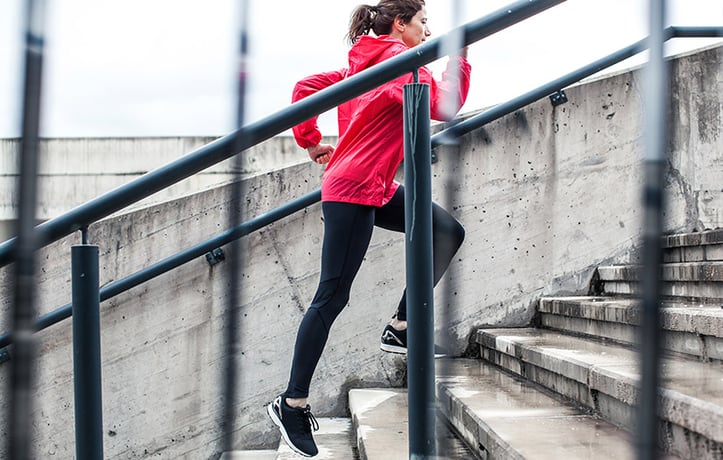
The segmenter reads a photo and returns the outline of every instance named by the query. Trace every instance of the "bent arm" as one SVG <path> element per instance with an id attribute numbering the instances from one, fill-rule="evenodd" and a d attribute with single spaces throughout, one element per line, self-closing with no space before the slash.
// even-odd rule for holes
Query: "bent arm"
<path id="1" fill-rule="evenodd" d="M 292 103 L 296 102 L 328 87 L 344 79 L 346 70 L 339 70 L 312 75 L 297 82 L 293 90 L 292 97 Z M 317 123 L 318 115 L 307 120 L 292 128 L 293 134 L 297 143 L 300 147 L 305 149 L 317 145 L 321 141 L 322 136 Z"/>
<path id="2" fill-rule="evenodd" d="M 437 81 L 429 73 L 430 93 L 430 113 L 432 119 L 442 121 L 451 121 L 464 104 L 468 95 L 470 85 L 471 65 L 463 55 L 451 57 L 443 74 L 441 80 Z M 420 80 L 422 76 L 420 72 Z"/>

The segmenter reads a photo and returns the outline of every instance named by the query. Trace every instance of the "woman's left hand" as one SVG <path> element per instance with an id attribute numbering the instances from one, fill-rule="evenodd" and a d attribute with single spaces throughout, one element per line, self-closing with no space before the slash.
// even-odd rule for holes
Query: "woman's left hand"
<path id="1" fill-rule="evenodd" d="M 315 162 L 319 164 L 325 164 L 329 162 L 334 151 L 334 146 L 329 144 L 317 144 L 317 145 L 307 148 L 310 158 Z"/>

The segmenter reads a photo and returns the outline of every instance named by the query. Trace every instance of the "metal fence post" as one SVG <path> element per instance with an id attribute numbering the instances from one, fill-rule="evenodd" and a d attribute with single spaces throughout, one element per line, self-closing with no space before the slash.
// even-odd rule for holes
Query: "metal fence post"
<path id="1" fill-rule="evenodd" d="M 433 458 L 436 449 L 435 434 L 434 340 L 433 277 L 432 226 L 430 118 L 429 84 L 413 83 L 404 86 L 405 204 L 405 232 L 408 337 L 408 392 L 409 448 L 410 459 Z"/>
<path id="2" fill-rule="evenodd" d="M 99 308 L 100 304 L 99 285 L 99 250 L 97 246 L 84 244 L 71 247 L 72 283 L 73 352 L 74 374 L 76 460 L 101 460 L 103 456 L 102 433 L 102 404 Z"/>
<path id="3" fill-rule="evenodd" d="M 663 226 L 664 196 L 664 173 L 666 161 L 668 100 L 669 96 L 667 68 L 664 57 L 665 0 L 650 0 L 650 21 L 651 29 L 649 38 L 650 60 L 646 68 L 645 119 L 645 131 L 646 145 L 644 168 L 645 182 L 643 192 L 644 215 L 643 224 L 643 246 L 642 303 L 639 351 L 641 375 L 637 425 L 638 459 L 647 460 L 658 458 L 658 434 L 659 430 L 658 411 L 658 397 L 660 381 L 661 336 L 660 323 L 660 306 L 662 281 L 661 272 L 662 256 L 661 241 Z"/>
<path id="4" fill-rule="evenodd" d="M 9 435 L 8 458 L 15 460 L 23 460 L 35 458 L 32 434 L 35 395 L 33 391 L 36 375 L 35 367 L 37 350 L 36 340 L 33 335 L 33 322 L 35 315 L 36 268 L 35 253 L 38 242 L 34 232 L 38 191 L 39 139 L 41 115 L 41 93 L 45 35 L 45 1 L 27 0 L 25 16 L 25 59 L 22 118 L 22 135 L 18 159 L 19 175 L 17 190 L 19 200 L 17 220 L 15 224 L 16 245 L 12 252 L 15 261 L 13 303 L 11 311 L 12 333 L 15 341 L 14 358 L 11 362 L 8 410 L 6 427 Z"/>

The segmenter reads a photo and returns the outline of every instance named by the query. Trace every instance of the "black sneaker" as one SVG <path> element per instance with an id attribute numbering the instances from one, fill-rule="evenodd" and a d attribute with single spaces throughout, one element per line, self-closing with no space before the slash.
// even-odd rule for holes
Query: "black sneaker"
<path id="1" fill-rule="evenodd" d="M 407 333 L 406 329 L 401 331 L 394 329 L 391 325 L 387 325 L 382 334 L 380 341 L 380 349 L 386 352 L 401 354 L 407 354 Z M 442 348 L 435 344 L 434 349 L 434 358 L 441 358 L 446 356 L 446 352 Z"/>
<path id="2" fill-rule="evenodd" d="M 380 346 L 381 350 L 391 353 L 403 354 L 407 354 L 407 338 L 406 329 L 401 331 L 394 329 L 391 325 L 387 325 L 382 333 Z"/>
<path id="3" fill-rule="evenodd" d="M 318 423 L 312 413 L 309 405 L 304 408 L 294 408 L 285 403 L 285 399 L 282 395 L 277 397 L 274 401 L 267 406 L 267 411 L 273 422 L 278 426 L 285 441 L 291 449 L 303 456 L 312 457 L 318 455 L 318 450 L 312 436 L 312 426 L 315 431 L 319 429 Z"/>

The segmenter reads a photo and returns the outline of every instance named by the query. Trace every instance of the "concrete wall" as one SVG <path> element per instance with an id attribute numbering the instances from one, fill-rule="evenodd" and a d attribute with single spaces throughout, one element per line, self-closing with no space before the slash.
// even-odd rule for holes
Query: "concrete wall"
<path id="1" fill-rule="evenodd" d="M 670 152 L 671 168 L 668 177 L 668 184 L 675 201 L 672 209 L 685 212 L 684 216 L 670 217 L 675 221 L 670 226 L 680 225 L 687 230 L 700 230 L 723 226 L 723 58 L 720 46 L 705 52 L 692 54 L 685 58 L 672 60 L 672 72 L 673 78 L 670 129 L 671 145 Z M 683 219 L 683 223 L 678 223 L 677 219 Z"/>
<path id="2" fill-rule="evenodd" d="M 463 352 L 472 329 L 481 325 L 516 326 L 529 324 L 537 298 L 544 294 L 586 293 L 593 270 L 599 263 L 635 261 L 640 233 L 642 133 L 641 112 L 642 72 L 632 70 L 567 89 L 569 103 L 553 108 L 546 99 L 464 137 L 459 147 L 439 149 L 440 161 L 433 166 L 435 199 L 449 208 L 466 225 L 467 238 L 436 298 L 437 315 L 445 320 L 457 352 Z M 228 262 L 210 267 L 203 258 L 102 304 L 105 458 L 211 458 L 218 452 L 224 316 L 228 295 Z M 285 388 L 296 329 L 317 284 L 322 227 L 320 206 L 316 205 L 244 239 L 242 287 L 239 393 L 233 404 L 238 415 L 236 437 L 238 448 L 268 446 L 279 437 L 264 412 L 264 405 Z M 312 385 L 311 403 L 317 415 L 344 415 L 346 410 L 346 390 L 352 387 L 399 386 L 405 381 L 405 360 L 378 351 L 379 334 L 394 309 L 404 283 L 403 238 L 388 231 L 377 230 L 353 290 L 350 302 L 335 324 Z M 720 81 L 723 47 L 679 58 L 674 64 L 670 171 L 667 177 L 666 229 L 674 231 L 721 227 L 723 219 L 721 126 L 722 96 Z M 101 282 L 105 284 L 225 230 L 232 204 L 228 184 L 114 217 L 90 228 L 90 240 L 101 247 Z M 72 357 L 70 323 L 65 322 L 39 333 L 40 347 L 36 409 L 38 457 L 73 457 Z M 309 161 L 245 180 L 247 215 L 256 215 L 317 187 L 322 169 Z M 70 301 L 69 250 L 80 238 L 76 235 L 39 252 L 39 306 L 44 313 Z M 0 381 L 8 380 L 8 365 L 0 365 Z M 0 282 L 9 285 L 8 268 L 0 270 Z M 1 307 L 7 312 L 12 297 L 4 294 Z"/>
<path id="3" fill-rule="evenodd" d="M 54 217 L 157 168 L 165 165 L 215 140 L 211 137 L 171 138 L 71 138 L 41 139 L 39 146 L 39 190 L 36 214 L 40 221 Z M 0 242 L 9 238 L 13 229 L 8 223 L 17 216 L 17 190 L 19 139 L 0 139 Z M 306 161 L 308 156 L 300 151 L 291 137 L 277 137 L 257 145 L 247 151 L 243 157 L 241 173 L 245 176 L 284 167 Z M 232 180 L 234 176 L 233 159 L 229 159 L 153 195 L 133 207 L 141 207 L 191 193 Z"/>

